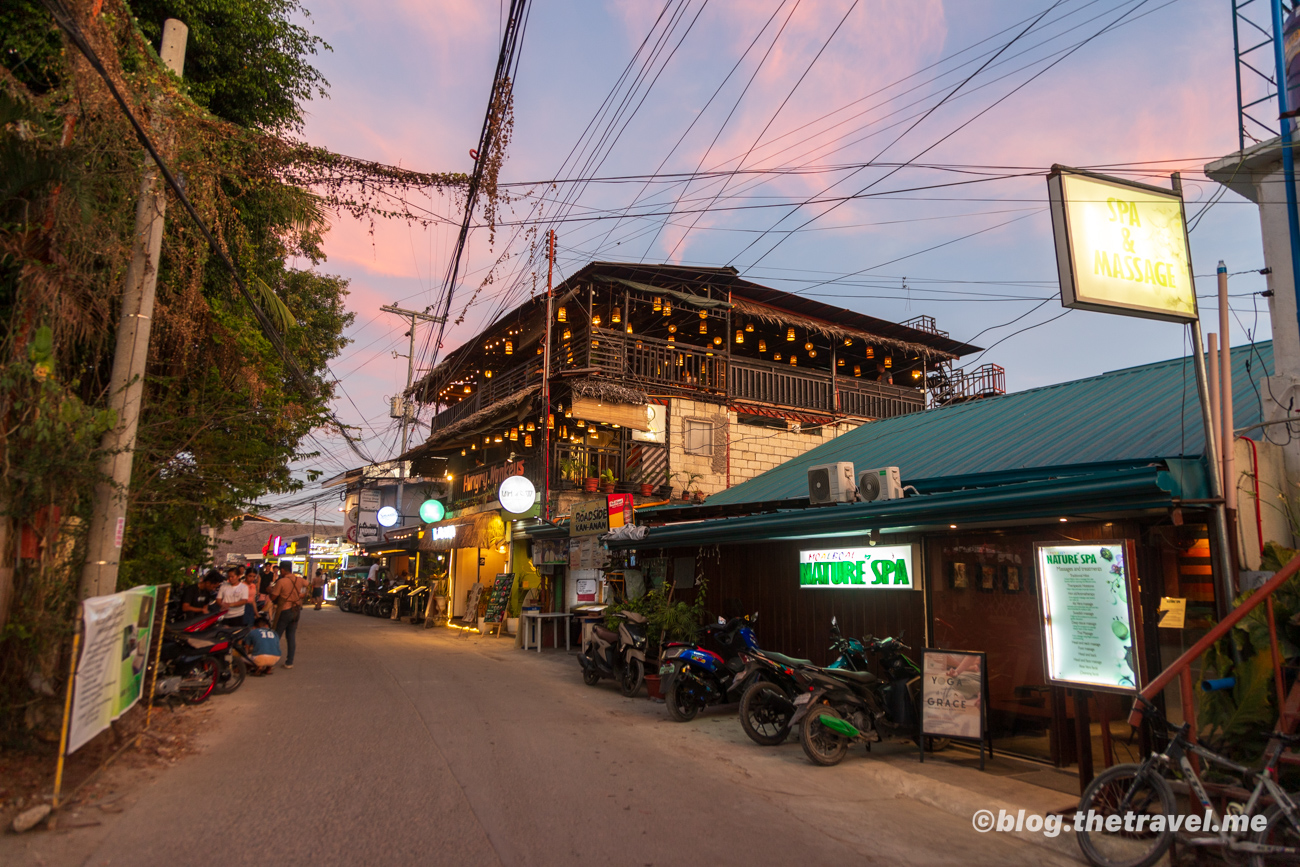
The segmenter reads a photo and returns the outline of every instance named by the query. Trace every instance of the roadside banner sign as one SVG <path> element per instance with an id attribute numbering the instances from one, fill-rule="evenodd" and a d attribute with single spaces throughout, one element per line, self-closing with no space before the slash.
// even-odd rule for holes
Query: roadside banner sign
<path id="1" fill-rule="evenodd" d="M 141 586 L 110 595 L 88 598 L 82 602 L 84 639 L 74 678 L 72 707 L 66 752 L 70 754 L 88 742 L 138 702 L 142 696 L 150 647 L 153 640 L 157 587 Z"/>

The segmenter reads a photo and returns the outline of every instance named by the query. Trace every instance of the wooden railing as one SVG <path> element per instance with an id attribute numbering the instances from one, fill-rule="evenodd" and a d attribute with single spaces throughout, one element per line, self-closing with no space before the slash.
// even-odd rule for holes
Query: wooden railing
<path id="1" fill-rule="evenodd" d="M 460 401 L 445 408 L 432 419 L 431 431 L 440 430 L 490 405 L 515 393 L 529 384 L 541 382 L 540 365 L 530 360 L 512 368 L 494 373 L 493 378 L 484 380 L 477 390 Z"/>

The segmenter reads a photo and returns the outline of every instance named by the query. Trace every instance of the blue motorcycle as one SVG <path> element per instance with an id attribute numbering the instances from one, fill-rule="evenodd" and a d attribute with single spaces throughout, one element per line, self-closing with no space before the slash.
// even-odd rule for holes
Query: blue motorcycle
<path id="1" fill-rule="evenodd" d="M 677 722 L 690 722 L 705 706 L 737 701 L 743 686 L 747 666 L 742 654 L 759 649 L 757 639 L 750 625 L 757 619 L 757 615 L 747 615 L 703 628 L 700 641 L 694 644 L 670 643 L 662 654 L 660 670 L 662 691 L 670 717 Z"/>

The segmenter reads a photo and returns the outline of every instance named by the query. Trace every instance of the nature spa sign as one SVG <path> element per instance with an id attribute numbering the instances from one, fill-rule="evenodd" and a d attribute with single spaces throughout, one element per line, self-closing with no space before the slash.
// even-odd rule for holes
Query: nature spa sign
<path id="1" fill-rule="evenodd" d="M 1147 318 L 1181 322 L 1195 321 L 1198 315 L 1181 195 L 1169 190 L 1055 166 L 1047 178 L 1063 306 Z"/>
<path id="2" fill-rule="evenodd" d="M 1130 546 L 1121 541 L 1098 541 L 1085 544 L 1035 545 L 1044 628 L 1045 653 L 1048 678 L 1053 684 L 1111 691 L 1133 692 L 1138 688 L 1134 648 L 1133 615 L 1129 595 Z"/>
<path id="3" fill-rule="evenodd" d="M 914 562 L 913 545 L 888 546 L 883 545 L 863 548 L 842 548 L 800 551 L 799 582 L 801 588 L 892 589 L 913 589 Z"/>

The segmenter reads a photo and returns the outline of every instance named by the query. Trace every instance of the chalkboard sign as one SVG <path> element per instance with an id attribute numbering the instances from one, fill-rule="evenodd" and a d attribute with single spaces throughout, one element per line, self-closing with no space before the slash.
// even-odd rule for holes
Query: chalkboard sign
<path id="1" fill-rule="evenodd" d="M 498 623 L 504 619 L 514 582 L 514 575 L 510 573 L 498 574 L 488 596 L 484 618 L 485 622 Z"/>

